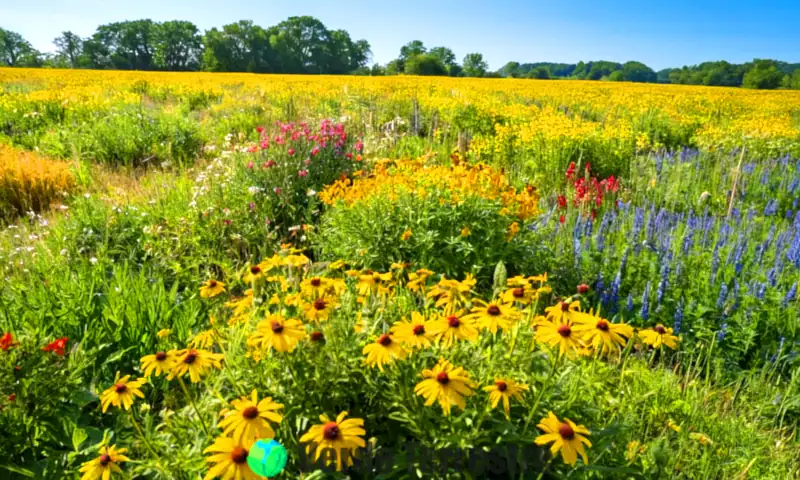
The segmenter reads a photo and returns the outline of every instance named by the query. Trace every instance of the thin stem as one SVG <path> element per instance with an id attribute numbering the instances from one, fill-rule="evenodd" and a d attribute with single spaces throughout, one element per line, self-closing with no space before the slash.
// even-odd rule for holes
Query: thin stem
<path id="1" fill-rule="evenodd" d="M 534 416 L 542 398 L 545 391 L 555 374 L 557 367 L 560 362 L 560 356 L 553 361 L 552 368 L 546 380 L 542 385 L 524 425 L 523 431 L 527 431 L 528 428 Z"/>
<path id="2" fill-rule="evenodd" d="M 541 480 L 543 478 L 544 474 L 547 470 L 547 469 L 553 461 L 554 457 L 552 454 L 547 462 L 542 469 L 542 470 L 538 476 L 537 475 L 537 480 Z"/>
<path id="3" fill-rule="evenodd" d="M 184 382 L 181 377 L 177 377 L 180 385 L 185 395 L 188 399 L 193 407 L 198 417 L 200 423 L 204 431 L 208 438 L 211 438 L 211 435 L 196 404 L 193 398 L 189 392 Z"/>
<path id="4" fill-rule="evenodd" d="M 153 448 L 149 441 L 148 441 L 141 428 L 136 420 L 134 415 L 133 410 L 129 410 L 131 421 L 146 447 L 155 460 L 160 464 L 160 459 Z"/>

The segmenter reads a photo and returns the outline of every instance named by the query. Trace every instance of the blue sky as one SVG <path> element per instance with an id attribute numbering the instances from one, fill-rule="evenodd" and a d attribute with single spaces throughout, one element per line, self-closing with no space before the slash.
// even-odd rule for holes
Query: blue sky
<path id="1" fill-rule="evenodd" d="M 247 18 L 266 28 L 292 15 L 311 15 L 320 19 L 328 28 L 348 30 L 354 39 L 364 38 L 371 42 L 374 62 L 384 63 L 396 57 L 402 44 L 419 38 L 429 47 L 442 45 L 452 48 L 459 60 L 469 52 L 482 52 L 493 70 L 510 60 L 523 62 L 544 61 L 575 62 L 582 60 L 642 61 L 655 69 L 721 59 L 739 63 L 757 57 L 800 62 L 800 1 L 702 0 L 616 0 L 556 0 L 552 1 L 520 0 L 425 0 L 384 1 L 380 0 L 280 0 L 0 0 L 0 27 L 20 32 L 40 51 L 53 51 L 52 40 L 64 29 L 88 37 L 99 24 L 128 19 L 150 18 L 158 21 L 178 19 L 192 21 L 202 30 Z"/>

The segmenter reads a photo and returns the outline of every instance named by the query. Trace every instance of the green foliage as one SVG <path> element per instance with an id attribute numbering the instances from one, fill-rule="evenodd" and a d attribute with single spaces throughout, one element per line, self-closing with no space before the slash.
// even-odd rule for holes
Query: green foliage
<path id="1" fill-rule="evenodd" d="M 487 62 L 483 59 L 483 55 L 479 53 L 468 53 L 463 60 L 463 75 L 469 77 L 483 77 L 487 73 L 488 67 Z"/>
<path id="2" fill-rule="evenodd" d="M 539 79 L 550 79 L 551 75 L 550 70 L 545 66 L 540 66 L 530 70 L 527 75 L 528 78 Z"/>
<path id="3" fill-rule="evenodd" d="M 746 88 L 765 89 L 774 89 L 780 87 L 784 74 L 778 70 L 776 62 L 769 60 L 758 60 L 757 58 L 752 66 L 743 77 L 742 86 Z"/>
<path id="4" fill-rule="evenodd" d="M 40 65 L 39 53 L 32 48 L 31 44 L 18 33 L 0 28 L 0 66 L 23 67 L 34 67 Z"/>
<path id="5" fill-rule="evenodd" d="M 445 66 L 438 57 L 431 54 L 421 54 L 409 57 L 405 62 L 404 67 L 404 73 L 411 75 L 444 76 L 448 74 L 447 68 Z"/>

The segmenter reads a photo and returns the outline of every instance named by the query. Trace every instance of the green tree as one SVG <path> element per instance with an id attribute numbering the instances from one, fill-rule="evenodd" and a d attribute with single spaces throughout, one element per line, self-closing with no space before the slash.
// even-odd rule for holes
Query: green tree
<path id="1" fill-rule="evenodd" d="M 651 68 L 640 62 L 630 61 L 622 65 L 621 74 L 621 80 L 632 82 L 644 82 L 655 83 L 657 78 L 656 73 Z M 613 71 L 611 75 L 615 75 Z M 615 79 L 609 78 L 611 80 Z"/>
<path id="2" fill-rule="evenodd" d="M 488 69 L 488 64 L 483 58 L 482 54 L 478 53 L 469 53 L 464 57 L 463 64 L 463 72 L 466 77 L 483 77 L 486 73 Z"/>
<path id="3" fill-rule="evenodd" d="M 618 63 L 606 61 L 587 62 L 588 72 L 584 78 L 588 80 L 598 80 L 610 76 L 613 72 L 622 68 L 622 66 Z"/>
<path id="4" fill-rule="evenodd" d="M 288 17 L 288 19 L 269 29 L 270 37 L 270 44 L 277 54 L 281 71 L 287 73 L 325 73 L 335 62 L 332 46 L 335 40 L 331 38 L 331 33 L 322 22 L 312 16 Z M 341 69 L 341 65 L 337 65 L 337 69 Z"/>
<path id="5" fill-rule="evenodd" d="M 76 34 L 70 31 L 64 31 L 61 35 L 53 40 L 53 42 L 56 47 L 58 56 L 60 56 L 67 64 L 70 68 L 78 68 L 83 50 L 83 40 Z"/>
<path id="6" fill-rule="evenodd" d="M 202 55 L 202 40 L 197 27 L 193 23 L 186 21 L 168 21 L 157 25 L 155 32 L 154 50 L 154 64 L 158 69 L 174 71 L 196 70 L 199 66 Z"/>
<path id="7" fill-rule="evenodd" d="M 515 61 L 508 61 L 498 72 L 504 77 L 513 78 L 517 78 L 521 76 L 520 67 L 520 63 Z"/>
<path id="8" fill-rule="evenodd" d="M 800 89 L 800 69 L 796 69 L 789 77 L 788 84 L 788 88 L 795 89 Z"/>
<path id="9" fill-rule="evenodd" d="M 26 66 L 28 67 L 40 65 L 39 52 L 32 48 L 31 44 L 18 33 L 0 28 L 0 64 L 8 66 Z"/>
<path id="10" fill-rule="evenodd" d="M 551 73 L 547 66 L 538 66 L 529 71 L 527 75 L 528 78 L 537 79 L 551 79 Z"/>
<path id="11" fill-rule="evenodd" d="M 439 58 L 429 53 L 427 54 L 421 54 L 412 56 L 405 61 L 405 73 L 411 75 L 444 76 L 448 75 L 448 71 Z"/>
<path id="12" fill-rule="evenodd" d="M 256 25 L 251 21 L 242 20 L 238 22 L 223 26 L 221 30 L 214 28 L 205 32 L 203 40 L 205 47 L 203 55 L 203 65 L 207 71 L 268 73 L 277 71 L 275 66 L 277 62 L 275 53 L 271 46 L 270 38 L 267 32 L 261 27 Z"/>
<path id="13" fill-rule="evenodd" d="M 420 55 L 427 53 L 427 50 L 422 41 L 418 40 L 414 40 L 401 47 L 400 52 L 400 56 L 399 58 L 405 61 L 406 60 L 413 56 Z"/>
<path id="14" fill-rule="evenodd" d="M 341 30 L 330 31 L 330 53 L 329 62 L 322 73 L 339 74 L 349 73 L 365 67 L 371 56 L 370 44 L 365 40 L 361 40 L 353 42 L 348 32 Z"/>
<path id="15" fill-rule="evenodd" d="M 743 76 L 742 86 L 746 88 L 761 89 L 774 89 L 779 87 L 783 79 L 784 75 L 778 68 L 776 61 L 772 60 L 755 59 L 751 66 Z"/>
<path id="16" fill-rule="evenodd" d="M 96 32 L 91 39 L 102 45 L 108 56 L 108 60 L 113 68 L 121 69 L 154 70 L 153 57 L 155 49 L 156 25 L 151 19 L 117 22 L 99 26 Z"/>

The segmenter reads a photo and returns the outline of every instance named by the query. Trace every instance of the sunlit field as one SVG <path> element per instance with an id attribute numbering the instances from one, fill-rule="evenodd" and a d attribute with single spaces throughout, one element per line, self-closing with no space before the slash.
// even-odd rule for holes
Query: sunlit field
<path id="1" fill-rule="evenodd" d="M 173 73 L 0 68 L 0 267 L 4 276 L 0 304 L 0 478 L 340 478 L 797 478 L 800 474 L 797 428 L 800 412 L 798 283 L 800 279 L 800 92 L 596 81 Z M 262 468 L 263 445 L 272 438 L 287 450 L 283 472 Z"/>

